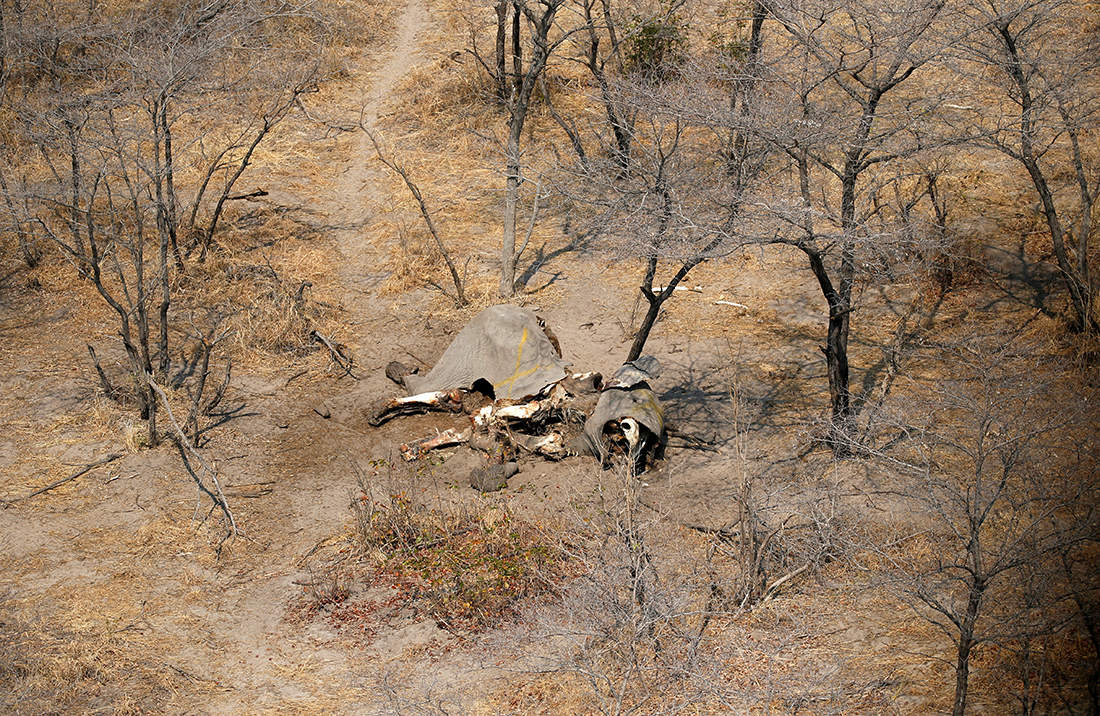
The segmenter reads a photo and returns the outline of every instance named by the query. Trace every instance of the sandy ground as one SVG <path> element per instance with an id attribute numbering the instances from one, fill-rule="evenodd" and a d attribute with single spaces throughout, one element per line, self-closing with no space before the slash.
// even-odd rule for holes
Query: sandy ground
<path id="1" fill-rule="evenodd" d="M 181 713 L 431 713 L 428 703 L 447 702 L 451 713 L 499 712 L 500 694 L 521 683 L 526 704 L 538 702 L 538 679 L 515 672 L 525 646 L 505 652 L 492 644 L 500 635 L 460 638 L 411 613 L 396 612 L 368 636 L 305 617 L 297 609 L 327 544 L 347 529 L 356 481 L 352 464 L 391 456 L 402 441 L 462 422 L 459 416 L 419 416 L 370 429 L 365 414 L 378 397 L 397 393 L 381 372 L 389 360 L 434 362 L 463 321 L 451 311 L 436 311 L 440 296 L 423 288 L 394 297 L 380 295 L 386 247 L 368 240 L 364 227 L 390 208 L 373 186 L 383 177 L 367 136 L 359 134 L 332 187 L 278 197 L 325 213 L 333 229 L 334 267 L 358 378 L 333 376 L 320 353 L 304 362 L 305 372 L 244 372 L 236 375 L 228 398 L 245 406 L 242 415 L 214 433 L 210 445 L 244 534 L 215 559 L 216 515 L 196 530 L 207 510 L 170 447 L 132 453 L 46 495 L 0 509 L 0 599 L 34 627 L 56 635 L 56 643 L 31 645 L 54 654 L 72 634 L 103 646 L 88 663 L 115 664 L 129 675 L 112 677 L 76 710 L 145 710 Z M 747 466 L 792 501 L 807 488 L 807 473 L 856 480 L 821 455 L 799 458 L 808 442 L 803 420 L 825 406 L 823 364 L 817 351 L 819 298 L 786 254 L 763 259 L 699 273 L 707 293 L 676 298 L 713 311 L 736 310 L 744 328 L 737 336 L 694 339 L 672 328 L 681 317 L 674 303 L 648 345 L 666 368 L 657 389 L 676 427 L 714 442 L 714 451 L 671 449 L 667 462 L 649 477 L 644 500 L 663 509 L 671 521 L 722 525 L 733 517 L 734 475 Z M 74 354 L 69 335 L 79 314 L 15 296 L 0 306 L 0 391 L 13 399 L 0 442 L 0 496 L 9 501 L 120 446 L 117 430 L 90 442 L 79 424 L 91 418 L 116 426 L 124 417 L 103 406 L 83 353 Z M 545 317 L 576 369 L 611 373 L 626 352 L 632 291 L 606 279 L 604 262 L 581 255 L 562 262 L 555 291 L 528 293 L 519 300 Z M 500 498 L 526 516 L 562 515 L 606 478 L 584 457 L 552 463 L 526 459 Z M 363 125 L 376 128 L 394 88 L 426 55 L 423 47 L 434 31 L 424 0 L 410 0 L 397 21 L 391 48 L 369 57 L 371 85 L 362 89 Z M 883 702 L 872 680 L 853 686 L 876 692 L 866 712 L 923 712 L 929 695 L 897 684 L 921 676 L 916 658 L 890 666 L 892 696 Z M 472 460 L 462 449 L 443 452 L 426 482 L 459 502 L 481 499 L 465 484 Z M 828 613 L 838 644 L 856 654 L 885 648 L 887 629 L 840 612 Z M 856 362 L 871 366 L 878 348 L 871 344 L 853 347 Z M 768 290 L 776 270 L 793 277 L 782 296 Z M 750 304 L 750 310 L 713 306 L 717 295 Z M 732 441 L 739 426 L 748 438 L 741 455 Z M 24 713 L 50 708 L 31 700 Z M 739 415 L 732 407 L 735 392 L 745 408 Z M 45 444 L 35 436 L 48 429 L 52 438 Z M 863 605 L 889 615 L 890 606 Z M 828 600 L 825 578 L 817 585 Z M 146 694 L 133 703 L 127 692 Z"/>

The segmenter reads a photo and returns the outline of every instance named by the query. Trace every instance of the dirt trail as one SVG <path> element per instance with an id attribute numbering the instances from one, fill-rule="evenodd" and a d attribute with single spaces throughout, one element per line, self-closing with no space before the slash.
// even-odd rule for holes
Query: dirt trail
<path id="1" fill-rule="evenodd" d="M 320 540 L 332 535 L 347 518 L 348 497 L 354 486 L 346 460 L 353 454 L 357 460 L 384 448 L 388 434 L 364 434 L 360 429 L 362 407 L 382 386 L 374 368 L 380 358 L 377 336 L 388 330 L 392 317 L 365 309 L 383 276 L 377 258 L 387 247 L 370 244 L 363 230 L 377 212 L 387 209 L 372 186 L 383 175 L 369 138 L 360 132 L 332 190 L 320 207 L 339 228 L 334 236 L 338 253 L 334 261 L 351 332 L 347 340 L 365 379 L 358 381 L 343 380 L 316 393 L 288 391 L 274 384 L 254 395 L 252 405 L 266 417 L 247 427 L 249 433 L 276 437 L 261 454 L 254 455 L 247 470 L 278 480 L 274 494 L 255 505 L 261 513 L 251 518 L 269 525 L 261 530 L 267 557 L 255 566 L 240 588 L 226 590 L 219 604 L 207 613 L 216 632 L 234 636 L 218 660 L 218 672 L 231 675 L 238 688 L 217 696 L 205 706 L 221 713 L 253 708 L 281 708 L 290 703 L 312 702 L 320 679 L 352 702 L 361 701 L 353 710 L 373 711 L 378 707 L 365 705 L 375 700 L 364 658 L 380 664 L 400 655 L 411 641 L 399 638 L 386 653 L 356 652 L 334 646 L 335 633 L 320 625 L 302 628 L 286 621 L 288 602 L 309 577 L 299 559 Z M 396 22 L 392 48 L 386 53 L 363 61 L 377 64 L 361 97 L 364 127 L 374 128 L 396 85 L 422 56 L 418 44 L 428 26 L 429 15 L 423 0 L 410 0 Z M 332 410 L 329 420 L 313 413 L 310 406 L 322 401 Z M 412 638 L 421 644 L 435 636 L 435 625 Z"/>
<path id="2" fill-rule="evenodd" d="M 333 196 L 326 210 L 343 225 L 351 226 L 336 237 L 340 253 L 339 272 L 340 282 L 345 288 L 343 303 L 353 315 L 366 297 L 385 277 L 379 270 L 377 256 L 386 248 L 370 244 L 361 229 L 385 200 L 373 192 L 373 185 L 382 175 L 382 169 L 377 161 L 371 139 L 364 133 L 358 133 L 347 167 L 343 168 Z M 376 128 L 380 111 L 390 98 L 396 85 L 423 55 L 418 44 L 428 26 L 429 14 L 423 0 L 410 0 L 397 20 L 394 46 L 372 75 L 371 85 L 365 89 L 361 100 L 363 108 L 363 125 L 370 130 Z M 367 338 L 360 329 L 355 336 L 353 348 L 361 348 Z"/>

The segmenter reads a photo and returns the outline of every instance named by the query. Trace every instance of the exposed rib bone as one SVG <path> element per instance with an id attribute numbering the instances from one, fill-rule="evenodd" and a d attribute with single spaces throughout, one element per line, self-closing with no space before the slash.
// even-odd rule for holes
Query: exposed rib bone
<path id="1" fill-rule="evenodd" d="M 459 412 L 462 408 L 462 392 L 458 390 L 428 392 L 406 397 L 394 398 L 384 402 L 373 413 L 367 420 L 373 426 L 378 426 L 396 416 L 420 413 L 434 410 L 439 411 Z"/>
<path id="2" fill-rule="evenodd" d="M 438 448 L 450 446 L 467 442 L 472 434 L 469 430 L 460 433 L 454 429 L 449 429 L 432 436 L 428 436 L 406 444 L 402 444 L 400 448 L 403 459 L 407 461 L 412 461 L 417 459 L 427 452 Z"/>

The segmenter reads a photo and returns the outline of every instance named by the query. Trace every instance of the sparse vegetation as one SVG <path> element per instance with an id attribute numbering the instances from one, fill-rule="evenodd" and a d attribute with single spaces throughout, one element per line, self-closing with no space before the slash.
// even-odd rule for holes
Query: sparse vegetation
<path id="1" fill-rule="evenodd" d="M 380 500 L 373 497 L 369 485 L 361 485 L 362 491 L 353 503 L 359 544 L 370 566 L 377 571 L 375 577 L 395 586 L 399 597 L 420 603 L 420 609 L 444 628 L 456 630 L 483 629 L 499 625 L 512 614 L 518 601 L 552 592 L 565 569 L 564 556 L 555 538 L 514 515 L 506 505 L 485 505 L 480 508 L 438 509 L 414 503 L 407 493 L 388 494 Z"/>
<path id="2" fill-rule="evenodd" d="M 1097 713 L 1100 696 L 1097 463 L 1097 208 L 1100 204 L 1100 5 L 1062 0 L 490 0 L 336 0 L 0 0 L 0 617 L 0 710 L 22 712 L 714 713 Z M 411 415 L 371 428 L 368 409 L 396 391 L 382 374 L 427 373 L 458 329 L 500 297 L 538 312 L 572 370 L 613 374 L 625 360 L 652 353 L 663 366 L 653 382 L 669 444 L 646 472 L 599 468 L 564 431 L 551 461 L 518 439 L 503 453 L 470 427 L 492 386 L 449 402 L 467 411 Z"/>

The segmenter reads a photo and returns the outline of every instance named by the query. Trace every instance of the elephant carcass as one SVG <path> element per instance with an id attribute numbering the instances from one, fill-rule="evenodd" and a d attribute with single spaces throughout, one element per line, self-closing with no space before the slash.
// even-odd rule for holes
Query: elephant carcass
<path id="1" fill-rule="evenodd" d="M 403 382 L 411 394 L 458 389 L 479 389 L 497 400 L 521 400 L 539 395 L 544 389 L 566 377 L 566 362 L 561 358 L 560 350 L 540 319 L 532 311 L 513 305 L 499 305 L 485 309 L 467 324 L 453 340 L 431 371 L 424 375 L 406 375 Z"/>
<path id="2" fill-rule="evenodd" d="M 584 435 L 589 451 L 605 465 L 614 446 L 620 444 L 635 469 L 643 468 L 648 452 L 659 453 L 665 442 L 665 426 L 663 409 L 649 382 L 660 375 L 660 363 L 652 356 L 644 356 L 636 360 L 624 364 L 606 384 L 593 412 L 585 423 Z"/>

